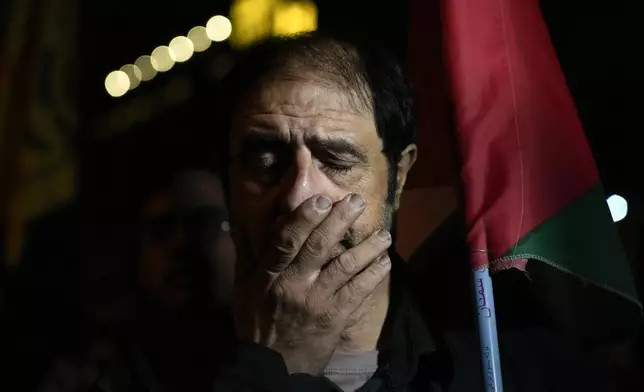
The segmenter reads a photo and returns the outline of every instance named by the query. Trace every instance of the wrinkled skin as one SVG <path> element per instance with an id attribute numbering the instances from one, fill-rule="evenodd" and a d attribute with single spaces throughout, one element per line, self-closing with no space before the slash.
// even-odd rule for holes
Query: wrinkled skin
<path id="1" fill-rule="evenodd" d="M 347 94 L 318 84 L 274 78 L 241 102 L 235 113 L 230 141 L 231 223 L 238 254 L 235 303 L 236 329 L 239 336 L 270 347 L 281 353 L 290 371 L 320 374 L 335 349 L 359 351 L 375 349 L 387 311 L 389 262 L 386 256 L 391 239 L 387 232 L 409 169 L 414 164 L 416 149 L 414 145 L 408 146 L 395 170 L 398 187 L 393 202 L 388 204 L 388 164 L 370 109 L 361 107 Z M 329 209 L 321 208 L 328 201 Z"/>

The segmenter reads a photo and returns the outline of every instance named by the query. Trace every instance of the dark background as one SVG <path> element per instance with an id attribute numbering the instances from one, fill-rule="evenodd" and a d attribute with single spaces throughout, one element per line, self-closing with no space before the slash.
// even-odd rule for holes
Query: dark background
<path id="1" fill-rule="evenodd" d="M 234 60 L 234 52 L 226 42 L 214 43 L 205 53 L 196 53 L 193 58 L 117 99 L 108 96 L 103 87 L 104 77 L 110 72 L 180 35 L 185 35 L 192 26 L 203 25 L 214 14 L 227 15 L 231 2 L 226 0 L 205 2 L 187 1 L 163 4 L 145 0 L 133 3 L 118 0 L 107 4 L 82 2 L 81 71 L 81 110 L 84 128 L 80 135 L 80 198 L 86 214 L 100 214 L 89 224 L 97 224 L 104 219 L 119 221 L 119 216 L 148 166 L 164 154 L 178 155 L 190 140 L 189 131 L 207 128 L 216 133 L 218 125 L 194 114 L 212 109 L 204 98 L 214 86 L 210 75 L 221 54 Z M 642 34 L 641 22 L 636 23 L 635 1 L 541 0 L 540 5 L 598 165 L 607 194 L 618 193 L 629 201 L 629 218 L 617 225 L 631 260 L 638 269 L 644 235 L 641 228 L 644 221 L 644 183 L 640 172 L 644 167 L 639 139 L 642 104 L 642 60 L 639 51 Z M 318 0 L 319 28 L 342 34 L 366 36 L 382 41 L 406 61 L 409 7 L 408 1 L 363 0 Z M 123 117 L 124 112 L 149 121 L 132 126 L 118 136 L 98 137 L 99 132 L 114 118 Z M 169 102 L 165 93 L 172 83 L 183 84 L 189 91 L 188 97 L 182 102 Z M 153 107 L 154 115 L 142 115 Z M 173 150 L 163 149 L 173 144 L 177 147 Z"/>
<path id="2" fill-rule="evenodd" d="M 82 322 L 75 313 L 61 313 L 60 309 L 74 309 L 78 304 L 77 291 L 60 292 L 60 283 L 52 284 L 56 277 L 76 268 L 85 255 L 96 252 L 96 237 L 106 247 L 118 231 L 134 195 L 141 191 L 139 185 L 146 172 L 155 168 L 167 157 L 189 157 L 191 133 L 207 128 L 217 133 L 217 124 L 205 122 L 204 117 L 196 115 L 212 108 L 203 99 L 216 84 L 212 83 L 211 70 L 223 55 L 234 60 L 234 51 L 225 43 L 213 43 L 205 53 L 195 54 L 192 59 L 142 85 L 120 98 L 112 98 L 105 92 L 104 79 L 108 73 L 180 35 L 185 35 L 193 26 L 202 25 L 214 14 L 227 15 L 231 2 L 224 0 L 166 2 L 114 0 L 110 2 L 81 1 L 80 15 L 78 92 L 81 120 L 77 140 L 79 184 L 76 203 L 70 208 L 53 213 L 32 227 L 25 255 L 25 265 L 34 260 L 40 260 L 37 277 L 29 282 L 36 287 L 48 287 L 21 303 L 24 311 L 36 314 L 37 325 L 46 325 L 48 336 L 66 336 L 71 338 L 82 331 Z M 629 257 L 640 277 L 644 242 L 644 189 L 641 172 L 644 167 L 640 141 L 643 85 L 641 52 L 642 23 L 636 20 L 636 1 L 544 0 L 540 3 L 564 72 L 577 106 L 607 192 L 620 194 L 629 201 L 629 217 L 617 225 Z M 382 40 L 405 61 L 407 53 L 407 35 L 409 8 L 406 1 L 364 0 L 318 0 L 319 28 L 346 34 L 357 34 Z M 115 118 L 139 119 L 139 123 L 120 127 L 123 132 L 105 135 Z M 47 335 L 40 335 L 35 341 L 15 343 L 36 346 L 46 343 Z M 82 234 L 72 223 L 80 214 L 84 225 Z M 177 91 L 185 92 L 185 99 L 172 99 Z M 47 347 L 54 353 L 58 348 L 53 343 Z M 35 296 L 47 297 L 43 302 Z"/>
<path id="3" fill-rule="evenodd" d="M 226 42 L 213 44 L 206 52 L 196 54 L 189 60 L 141 85 L 121 98 L 110 98 L 103 86 L 104 78 L 110 72 L 180 35 L 185 35 L 193 26 L 202 25 L 214 14 L 227 15 L 232 1 L 186 1 L 163 4 L 145 0 L 133 3 L 117 0 L 108 4 L 82 2 L 81 71 L 81 109 L 83 129 L 79 137 L 80 166 L 80 203 L 88 225 L 100 231 L 109 226 L 118 233 L 120 223 L 147 172 L 168 157 L 190 156 L 190 132 L 208 131 L 217 134 L 217 123 L 202 114 L 214 110 L 209 95 L 216 86 L 211 73 L 221 62 L 222 55 L 234 62 L 235 53 Z M 540 4 L 561 64 L 587 134 L 607 194 L 620 194 L 629 201 L 629 216 L 617 226 L 637 276 L 642 274 L 642 251 L 644 240 L 644 178 L 640 173 L 644 167 L 639 134 L 643 130 L 639 119 L 644 101 L 640 92 L 643 88 L 641 47 L 642 25 L 635 20 L 635 1 L 541 0 Z M 318 0 L 318 28 L 341 34 L 365 36 L 381 41 L 406 61 L 410 5 L 408 1 L 362 0 Z M 114 118 L 123 118 L 129 115 L 142 121 L 108 137 L 99 136 Z M 188 92 L 184 100 L 168 99 L 168 90 L 182 86 Z M 111 237 L 108 233 L 94 237 Z"/>
<path id="4" fill-rule="evenodd" d="M 555 46 L 598 164 L 607 192 L 622 194 L 628 198 L 634 210 L 638 210 L 641 203 L 642 186 L 638 172 L 642 166 L 638 134 L 642 128 L 638 122 L 643 100 L 639 92 L 642 87 L 642 63 L 638 51 L 641 28 L 634 20 L 634 2 L 618 1 L 545 0 L 540 2 Z M 82 179 L 88 190 L 97 185 L 91 182 L 92 172 L 112 171 L 120 157 L 112 153 L 112 159 L 94 154 L 95 150 L 107 149 L 110 143 L 97 142 L 94 136 L 96 124 L 101 118 L 140 97 L 152 95 L 179 75 L 197 79 L 206 73 L 207 59 L 231 50 L 226 43 L 214 43 L 205 53 L 197 54 L 191 59 L 118 99 L 108 97 L 103 87 L 104 76 L 110 71 L 128 63 L 178 35 L 185 35 L 192 26 L 204 24 L 211 15 L 228 13 L 231 1 L 192 2 L 188 1 L 163 4 L 146 0 L 132 3 L 118 0 L 105 5 L 84 2 L 82 17 L 81 60 L 82 80 L 81 84 L 82 112 L 87 129 L 82 134 Z M 404 61 L 407 49 L 406 38 L 409 7 L 405 1 L 363 0 L 344 1 L 334 0 L 319 0 L 319 28 L 349 34 L 359 34 L 378 38 L 392 47 Z M 182 131 L 175 125 L 162 121 L 148 125 L 157 134 Z M 154 117 L 172 118 L 172 114 L 167 112 Z"/>

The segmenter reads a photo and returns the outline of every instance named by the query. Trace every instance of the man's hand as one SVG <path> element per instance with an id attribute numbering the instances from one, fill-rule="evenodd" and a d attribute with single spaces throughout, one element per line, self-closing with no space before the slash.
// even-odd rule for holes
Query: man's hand
<path id="1" fill-rule="evenodd" d="M 390 261 L 386 252 L 391 243 L 389 232 L 380 231 L 373 234 L 358 245 L 330 260 L 332 251 L 364 210 L 365 204 L 363 197 L 353 194 L 333 205 L 330 199 L 324 196 L 315 196 L 302 203 L 291 215 L 266 254 L 266 258 L 254 273 L 237 287 L 234 303 L 237 332 L 240 338 L 261 344 L 281 353 L 290 373 L 321 374 L 338 344 L 349 317 L 384 279 L 390 270 Z"/>

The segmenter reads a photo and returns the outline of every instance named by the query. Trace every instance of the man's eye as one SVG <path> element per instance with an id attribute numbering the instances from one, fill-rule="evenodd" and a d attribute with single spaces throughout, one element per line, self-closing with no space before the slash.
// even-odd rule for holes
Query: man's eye
<path id="1" fill-rule="evenodd" d="M 340 175 L 345 174 L 349 172 L 353 169 L 354 165 L 350 164 L 330 163 L 328 162 L 323 164 L 323 170 L 329 174 L 336 175 Z"/>

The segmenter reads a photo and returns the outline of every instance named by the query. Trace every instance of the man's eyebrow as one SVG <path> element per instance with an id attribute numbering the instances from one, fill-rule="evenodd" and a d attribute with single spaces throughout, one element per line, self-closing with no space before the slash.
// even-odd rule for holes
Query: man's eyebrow
<path id="1" fill-rule="evenodd" d="M 363 148 L 343 139 L 331 138 L 324 138 L 312 137 L 307 140 L 307 144 L 317 150 L 324 150 L 333 155 L 350 155 L 361 161 L 367 161 L 368 158 L 366 153 Z"/>
<path id="2" fill-rule="evenodd" d="M 334 156 L 347 155 L 364 162 L 368 161 L 368 153 L 360 146 L 347 140 L 334 137 L 321 137 L 315 134 L 306 137 L 305 144 L 314 150 L 318 151 L 323 151 Z M 282 147 L 289 143 L 286 136 L 282 134 L 266 131 L 259 129 L 252 129 L 243 136 L 242 141 L 242 145 L 245 150 L 270 147 Z"/>

